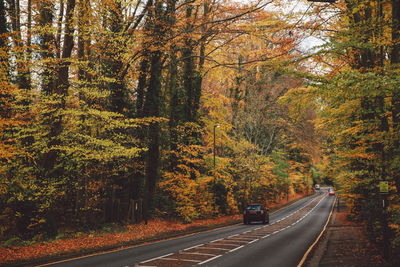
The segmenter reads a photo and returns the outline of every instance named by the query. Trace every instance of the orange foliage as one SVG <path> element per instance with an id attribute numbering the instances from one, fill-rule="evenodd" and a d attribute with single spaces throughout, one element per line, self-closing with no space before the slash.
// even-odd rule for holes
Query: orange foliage
<path id="1" fill-rule="evenodd" d="M 290 194 L 288 199 L 288 201 L 286 197 L 277 202 L 269 204 L 268 207 L 269 208 L 277 208 L 282 206 L 289 202 L 294 201 L 292 200 L 298 199 L 306 195 L 304 194 L 292 193 L 294 194 Z"/>
<path id="2" fill-rule="evenodd" d="M 348 210 L 344 212 L 336 212 L 336 220 L 338 220 L 339 221 L 341 225 L 357 225 L 360 223 L 353 222 L 348 220 L 347 217 L 347 215 L 351 212 Z"/>

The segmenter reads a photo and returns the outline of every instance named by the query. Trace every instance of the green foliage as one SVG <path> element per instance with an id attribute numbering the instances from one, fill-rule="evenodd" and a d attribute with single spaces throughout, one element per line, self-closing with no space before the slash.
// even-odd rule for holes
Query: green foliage
<path id="1" fill-rule="evenodd" d="M 328 53 L 336 67 L 339 61 L 345 64 L 333 70 L 324 82 L 311 86 L 308 91 L 314 95 L 315 102 L 321 106 L 319 114 L 319 128 L 326 134 L 325 147 L 326 152 L 321 177 L 332 178 L 349 205 L 352 219 L 365 222 L 367 233 L 371 239 L 382 245 L 386 259 L 394 262 L 399 260 L 392 252 L 393 258 L 389 259 L 398 232 L 397 207 L 400 201 L 398 191 L 400 187 L 397 163 L 397 155 L 399 143 L 398 113 L 400 77 L 397 64 L 391 64 L 397 61 L 396 56 L 387 51 L 398 49 L 398 41 L 390 40 L 397 37 L 398 32 L 391 20 L 396 18 L 394 2 L 368 1 L 364 3 L 353 1 L 348 1 L 340 23 L 341 29 L 332 36 L 323 53 Z M 381 180 L 389 181 L 390 192 L 385 202 L 390 204 L 386 211 L 382 207 L 382 200 L 386 198 L 379 194 L 378 185 Z"/>
<path id="2" fill-rule="evenodd" d="M 274 151 L 272 155 L 272 159 L 275 164 L 274 169 L 273 167 L 272 172 L 279 178 L 277 179 L 283 180 L 286 182 L 289 176 L 287 172 L 287 171 L 290 166 L 285 160 L 282 154 L 280 154 Z"/>
<path id="3" fill-rule="evenodd" d="M 322 182 L 321 174 L 319 170 L 315 167 L 313 167 L 315 166 L 311 167 L 311 177 L 313 181 L 313 184 L 321 184 Z M 330 180 L 329 176 L 326 180 L 325 178 L 323 184 L 331 184 L 328 181 Z"/>
<path id="4" fill-rule="evenodd" d="M 6 241 L 1 245 L 4 247 L 9 247 L 21 245 L 24 242 L 20 239 L 22 238 L 16 237 L 12 237 L 14 238 L 11 238 Z"/>
<path id="5" fill-rule="evenodd" d="M 136 12 L 136 1 L 79 1 L 75 7 L 68 1 L 64 3 L 67 10 L 72 9 L 59 24 L 56 19 L 60 6 L 50 1 L 40 1 L 21 6 L 21 14 L 34 14 L 23 27 L 4 24 L 14 19 L 2 9 L 0 15 L 0 79 L 0 237 L 5 239 L 14 236 L 40 241 L 47 238 L 62 238 L 63 229 L 95 227 L 114 222 L 138 221 L 154 216 L 177 217 L 188 223 L 196 219 L 218 215 L 238 213 L 247 202 L 255 201 L 270 204 L 280 201 L 288 192 L 306 193 L 306 178 L 312 159 L 305 147 L 309 147 L 293 130 L 308 117 L 290 118 L 294 111 L 278 101 L 279 97 L 303 82 L 294 76 L 277 72 L 264 63 L 241 65 L 242 60 L 253 57 L 252 47 L 272 47 L 280 53 L 294 40 L 284 40 L 281 45 L 265 42 L 265 36 L 274 36 L 262 26 L 278 22 L 276 16 L 257 8 L 260 14 L 249 19 L 257 21 L 253 28 L 242 29 L 241 17 L 248 12 L 241 7 L 226 13 L 225 3 L 207 2 L 194 13 L 194 5 L 173 6 L 179 2 L 149 2 L 149 7 Z M 240 55 L 239 70 L 215 68 L 212 64 L 223 61 L 235 54 L 229 54 L 234 40 L 241 37 L 237 30 L 248 32 L 249 40 Z M 134 208 L 132 203 L 144 204 L 139 208 Z M 255 28 L 258 34 L 251 34 Z"/>

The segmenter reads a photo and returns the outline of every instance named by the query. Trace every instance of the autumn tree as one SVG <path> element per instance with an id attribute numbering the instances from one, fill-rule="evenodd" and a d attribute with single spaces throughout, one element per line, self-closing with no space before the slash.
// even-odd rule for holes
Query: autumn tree
<path id="1" fill-rule="evenodd" d="M 145 1 L 96 0 L 24 1 L 0 1 L 1 73 L 1 191 L 0 220 L 11 226 L 1 233 L 2 237 L 17 235 L 27 238 L 51 237 L 69 227 L 97 227 L 107 222 L 138 221 L 156 216 L 178 217 L 186 222 L 220 213 L 237 213 L 247 201 L 262 201 L 267 204 L 282 200 L 288 191 L 304 194 L 307 174 L 305 159 L 298 160 L 299 147 L 306 147 L 301 138 L 286 137 L 286 133 L 298 125 L 312 126 L 291 121 L 287 106 L 277 101 L 282 94 L 303 81 L 283 71 L 294 67 L 289 62 L 297 57 L 298 34 L 290 30 L 290 22 L 283 21 L 275 11 L 265 9 L 273 1 L 258 1 L 240 4 L 228 1 L 149 0 Z M 216 124 L 222 125 L 217 129 L 216 168 L 212 159 L 213 130 Z M 142 203 L 144 213 L 132 209 Z"/>
<path id="2" fill-rule="evenodd" d="M 398 1 L 368 1 L 362 2 L 349 0 L 335 4 L 329 8 L 325 5 L 318 6 L 316 10 L 322 14 L 336 14 L 328 24 L 320 25 L 311 29 L 330 39 L 325 48 L 318 51 L 316 59 L 327 64 L 326 70 L 329 74 L 324 78 L 313 79 L 315 83 L 306 90 L 306 94 L 315 94 L 321 107 L 320 113 L 322 117 L 321 127 L 327 128 L 327 154 L 330 158 L 327 170 L 332 176 L 332 169 L 336 169 L 335 182 L 342 187 L 355 219 L 366 221 L 369 236 L 382 245 L 385 258 L 394 262 L 398 261 L 391 249 L 396 248 L 396 230 L 398 209 L 394 208 L 398 202 L 397 161 L 393 153 L 398 150 L 397 123 L 398 105 L 397 101 L 398 89 L 397 65 L 398 33 Z M 388 181 L 392 188 L 389 196 L 379 194 L 379 181 Z M 381 208 L 384 200 L 385 207 Z"/>

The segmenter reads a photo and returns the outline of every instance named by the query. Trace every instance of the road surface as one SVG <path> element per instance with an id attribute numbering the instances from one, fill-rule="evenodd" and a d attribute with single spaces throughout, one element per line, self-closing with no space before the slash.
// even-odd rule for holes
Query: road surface
<path id="1" fill-rule="evenodd" d="M 96 255 L 55 263 L 47 266 L 72 267 L 82 266 L 111 267 L 118 267 L 171 266 L 175 267 L 188 266 L 246 266 L 251 267 L 264 266 L 297 266 L 304 254 L 320 233 L 326 222 L 334 202 L 334 196 L 328 196 L 326 191 L 322 190 L 315 195 L 303 199 L 275 213 L 270 215 L 270 224 L 265 225 L 254 223 L 250 225 L 241 224 L 154 243 Z"/>

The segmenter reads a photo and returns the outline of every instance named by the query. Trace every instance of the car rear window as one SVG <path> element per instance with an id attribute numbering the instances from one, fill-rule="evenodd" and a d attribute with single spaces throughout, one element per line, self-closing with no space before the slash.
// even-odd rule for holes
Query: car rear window
<path id="1" fill-rule="evenodd" d="M 262 206 L 260 205 L 250 205 L 245 209 L 250 210 L 256 210 L 260 211 L 262 208 Z"/>

